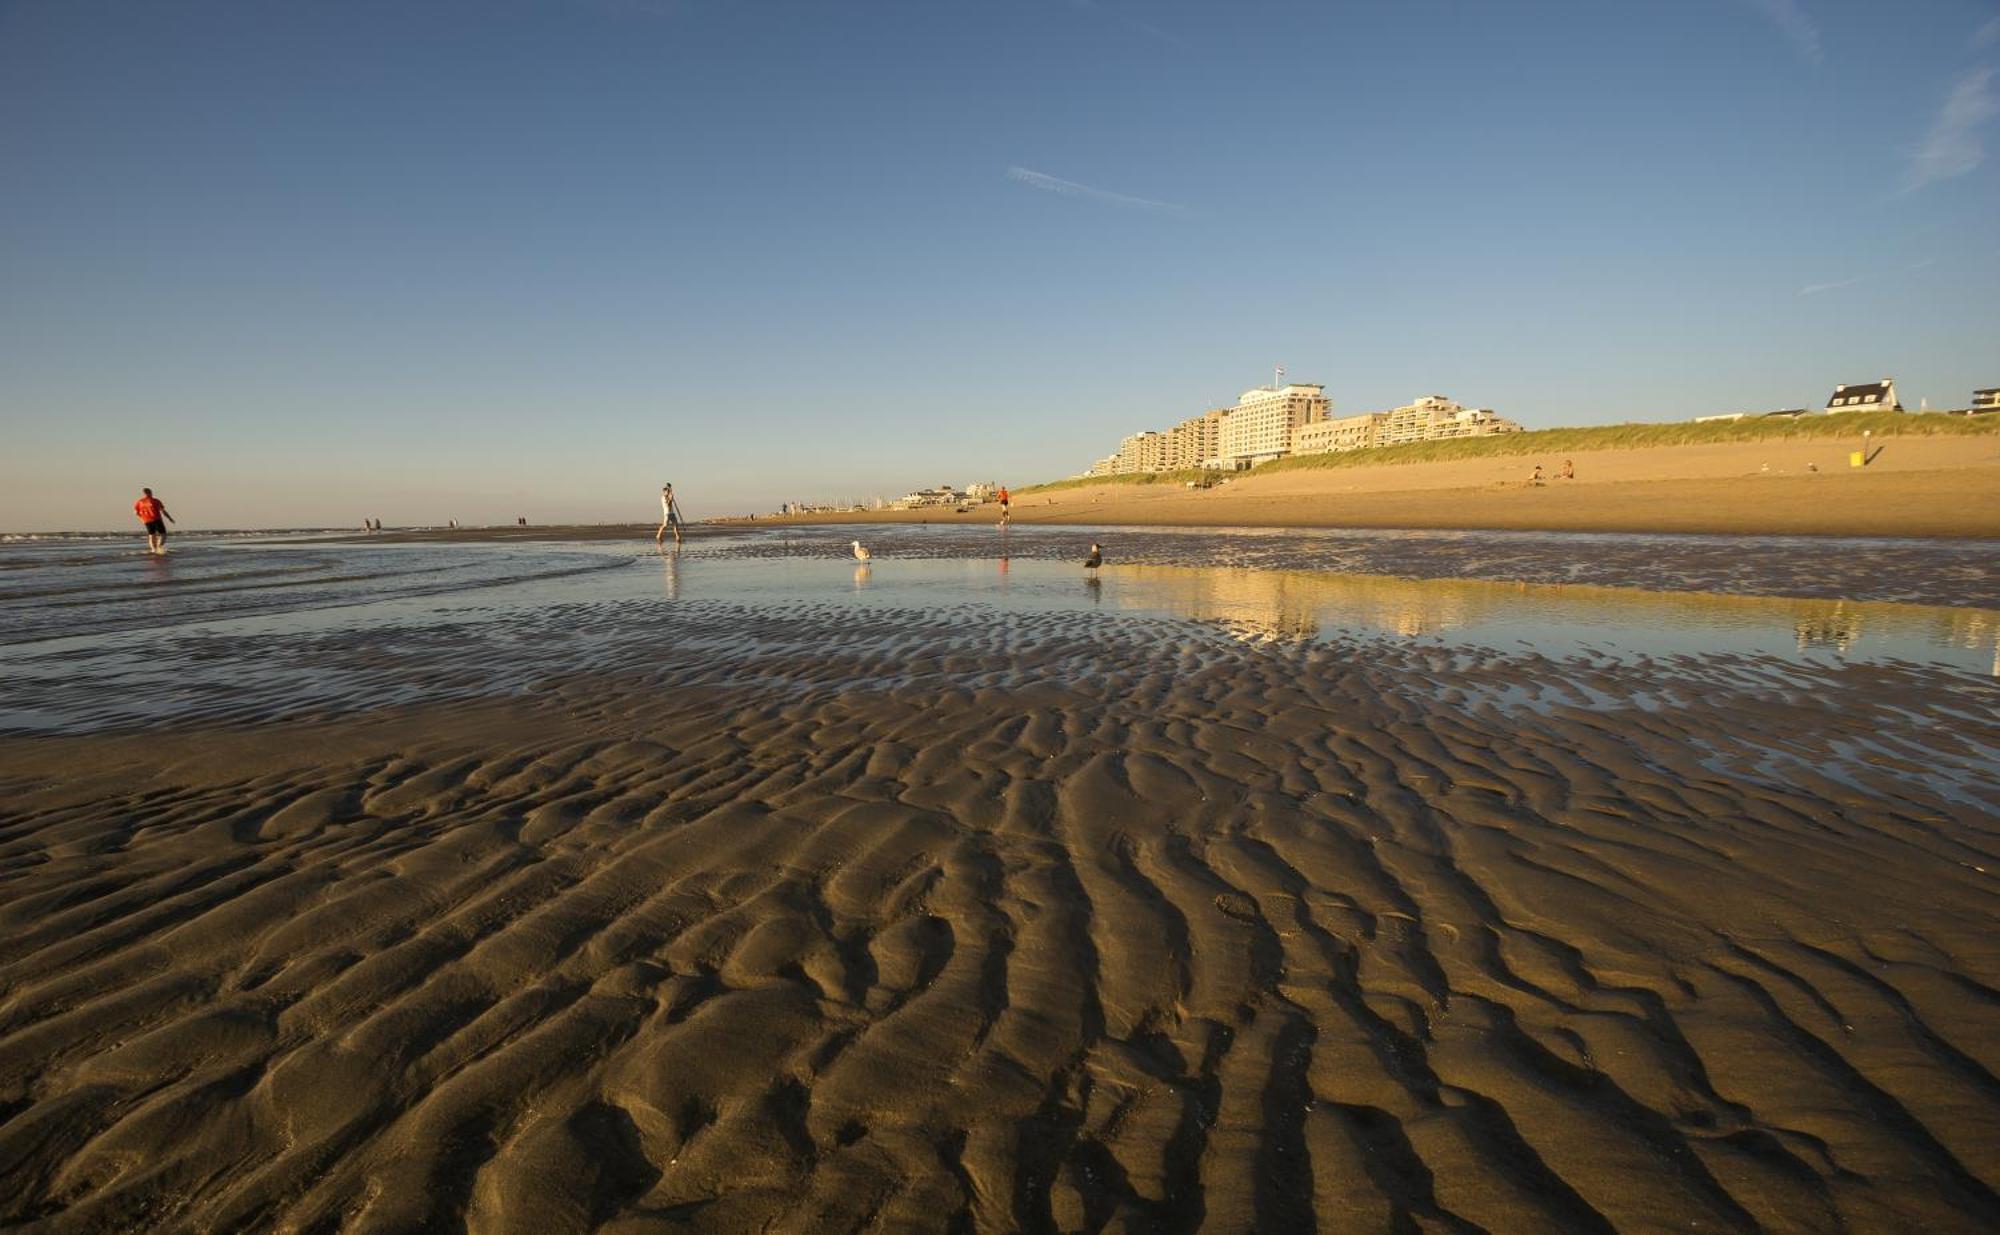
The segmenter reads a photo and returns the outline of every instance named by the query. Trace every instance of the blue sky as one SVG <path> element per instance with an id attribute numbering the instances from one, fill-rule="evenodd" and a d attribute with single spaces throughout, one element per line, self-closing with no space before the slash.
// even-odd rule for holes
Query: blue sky
<path id="1" fill-rule="evenodd" d="M 2000 375 L 2000 4 L 1989 0 L 1680 0 L 1670 3 L 1135 3 L 1113 0 L 299 2 L 0 0 L 0 529 L 124 526 L 136 486 L 150 483 L 195 525 L 649 518 L 660 480 L 674 480 L 692 517 L 988 477 L 1021 484 L 1078 470 L 1127 433 L 1227 402 L 1272 371 L 1327 384 L 1338 412 L 1377 410 L 1437 391 L 1541 427 L 1821 404 L 1833 383 L 1895 375 L 1907 402 L 1956 407 Z"/>

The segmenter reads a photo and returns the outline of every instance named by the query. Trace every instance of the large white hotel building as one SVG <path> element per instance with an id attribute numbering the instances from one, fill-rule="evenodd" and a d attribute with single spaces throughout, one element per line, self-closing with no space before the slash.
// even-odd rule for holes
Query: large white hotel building
<path id="1" fill-rule="evenodd" d="M 1300 427 L 1326 418 L 1332 406 L 1321 385 L 1295 383 L 1283 387 L 1260 388 L 1242 393 L 1236 406 L 1228 411 L 1221 424 L 1218 463 L 1228 461 L 1224 466 L 1254 466 L 1291 453 L 1294 434 Z"/>

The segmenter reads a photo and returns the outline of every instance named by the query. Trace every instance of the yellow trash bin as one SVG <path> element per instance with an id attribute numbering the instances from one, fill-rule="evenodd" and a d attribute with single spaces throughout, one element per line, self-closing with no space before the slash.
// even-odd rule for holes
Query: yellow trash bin
<path id="1" fill-rule="evenodd" d="M 1854 468 L 1861 468 L 1865 466 L 1865 454 L 1861 451 L 1854 451 L 1850 453 L 1850 466 Z"/>

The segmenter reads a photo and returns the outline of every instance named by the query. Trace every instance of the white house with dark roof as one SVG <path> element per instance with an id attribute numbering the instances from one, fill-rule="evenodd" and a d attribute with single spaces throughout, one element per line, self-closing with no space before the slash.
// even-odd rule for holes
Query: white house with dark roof
<path id="1" fill-rule="evenodd" d="M 1826 413 L 1867 412 L 1903 412 L 1896 395 L 1893 378 L 1885 378 L 1878 382 L 1863 384 L 1843 384 L 1836 387 L 1825 408 Z"/>
<path id="2" fill-rule="evenodd" d="M 1984 413 L 2000 412 L 2000 388 L 1974 390 L 1969 410 L 1975 414 Z"/>

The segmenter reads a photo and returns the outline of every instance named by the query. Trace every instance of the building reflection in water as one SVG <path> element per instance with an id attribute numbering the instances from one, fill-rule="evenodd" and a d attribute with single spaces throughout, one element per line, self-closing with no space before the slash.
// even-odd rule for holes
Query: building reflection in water
<path id="1" fill-rule="evenodd" d="M 1650 630 L 1765 632 L 1774 641 L 1789 637 L 1800 652 L 1829 650 L 1846 657 L 1865 636 L 1874 655 L 1897 654 L 1899 643 L 1918 656 L 1923 646 L 1988 652 L 1993 674 L 2000 677 L 2000 612 L 1883 603 L 1817 600 L 1472 580 L 1422 580 L 1372 575 L 1139 565 L 1105 567 L 1115 601 L 1123 607 L 1162 611 L 1218 625 L 1246 643 L 1304 642 L 1341 630 L 1367 630 L 1413 639 L 1493 623 L 1529 630 L 1559 626 L 1637 627 Z"/>
<path id="2" fill-rule="evenodd" d="M 1218 623 L 1241 641 L 1275 643 L 1302 642 L 1318 638 L 1322 624 L 1345 628 L 1361 627 L 1414 638 L 1473 623 L 1480 614 L 1479 592 L 1456 584 L 1363 575 L 1345 575 L 1241 569 L 1187 569 L 1171 567 L 1131 566 L 1117 568 L 1118 599 L 1127 606 L 1163 609 L 1188 618 Z M 1512 585 L 1482 584 L 1485 589 L 1507 588 Z"/>
<path id="3" fill-rule="evenodd" d="M 1944 615 L 1937 633 L 1939 638 L 1950 646 L 1971 650 L 1986 649 L 1991 652 L 1991 673 L 2000 678 L 2000 612 L 1977 609 L 1950 609 L 1938 611 Z"/>

